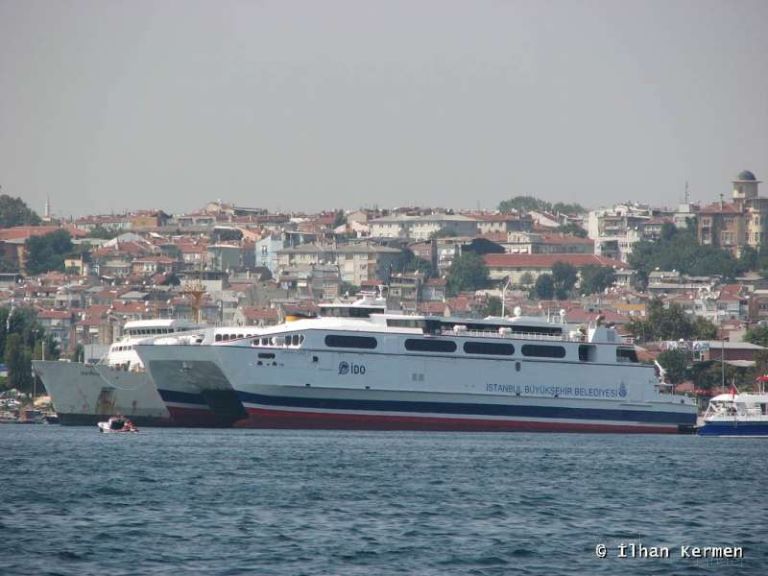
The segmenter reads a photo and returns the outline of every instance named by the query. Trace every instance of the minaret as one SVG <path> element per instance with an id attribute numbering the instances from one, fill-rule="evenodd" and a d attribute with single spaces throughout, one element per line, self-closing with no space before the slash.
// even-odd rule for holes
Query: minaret
<path id="1" fill-rule="evenodd" d="M 46 221 L 50 221 L 50 198 L 51 197 L 47 196 L 44 208 L 44 218 L 42 218 Z"/>

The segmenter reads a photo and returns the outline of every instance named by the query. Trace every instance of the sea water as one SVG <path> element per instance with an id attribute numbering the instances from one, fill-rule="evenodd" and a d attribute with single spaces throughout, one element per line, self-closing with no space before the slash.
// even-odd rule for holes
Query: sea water
<path id="1" fill-rule="evenodd" d="M 144 429 L 138 434 L 100 434 L 95 427 L 1 425 L 0 430 L 0 575 L 9 575 L 299 575 L 714 574 L 768 574 L 768 507 L 764 493 L 768 478 L 768 441 L 755 439 L 607 435 Z M 691 550 L 718 550 L 721 557 L 690 557 Z"/>

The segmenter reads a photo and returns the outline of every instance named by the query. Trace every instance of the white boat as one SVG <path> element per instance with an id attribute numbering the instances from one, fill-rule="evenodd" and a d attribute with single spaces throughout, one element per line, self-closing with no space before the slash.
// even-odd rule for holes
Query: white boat
<path id="1" fill-rule="evenodd" d="M 98 363 L 76 363 L 64 361 L 32 361 L 33 369 L 43 382 L 59 418 L 60 423 L 67 425 L 91 425 L 115 413 L 124 414 L 140 425 L 173 425 L 169 413 L 134 348 L 135 344 L 142 339 L 196 329 L 200 325 L 181 320 L 156 319 L 152 320 L 129 321 L 125 324 L 123 336 L 111 345 L 107 355 Z"/>
<path id="2" fill-rule="evenodd" d="M 761 390 L 756 394 L 737 392 L 734 387 L 730 393 L 717 395 L 711 399 L 703 417 L 704 424 L 698 430 L 699 435 L 704 436 L 768 437 L 768 394 L 764 389 L 763 381 L 761 379 Z"/>
<path id="3" fill-rule="evenodd" d="M 135 433 L 139 431 L 130 419 L 120 416 L 110 417 L 107 421 L 98 422 L 97 425 L 101 433 Z"/>
<path id="4" fill-rule="evenodd" d="M 339 306 L 337 313 L 263 329 L 259 335 L 216 342 L 168 342 L 163 346 L 141 343 L 136 350 L 162 389 L 168 367 L 190 362 L 189 373 L 206 369 L 235 391 L 248 415 L 235 425 L 268 428 L 334 428 L 501 431 L 510 430 L 596 432 L 677 432 L 696 423 L 696 405 L 690 397 L 662 393 L 653 367 L 639 363 L 633 346 L 623 341 L 612 327 L 592 325 L 586 333 L 571 330 L 564 324 L 531 317 L 499 318 L 480 320 L 386 314 L 381 307 Z"/>

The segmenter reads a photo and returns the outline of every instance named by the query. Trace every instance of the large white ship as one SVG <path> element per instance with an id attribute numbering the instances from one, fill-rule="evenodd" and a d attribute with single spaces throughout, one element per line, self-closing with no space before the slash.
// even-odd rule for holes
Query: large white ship
<path id="1" fill-rule="evenodd" d="M 118 413 L 131 418 L 137 425 L 173 425 L 170 415 L 156 388 L 135 351 L 134 346 L 140 340 L 194 329 L 199 325 L 179 320 L 157 319 L 152 320 L 129 321 L 124 326 L 122 338 L 112 344 L 106 357 L 99 363 L 78 363 L 62 361 L 33 361 L 33 369 L 43 382 L 62 424 L 69 425 L 91 425 Z"/>
<path id="2" fill-rule="evenodd" d="M 167 341 L 164 346 L 140 344 L 136 349 L 167 400 L 172 396 L 162 391 L 168 373 L 187 364 L 187 373 L 214 374 L 217 387 L 235 391 L 247 414 L 236 426 L 272 428 L 327 428 L 506 431 L 636 432 L 671 433 L 695 425 L 697 405 L 688 397 L 663 393 L 653 367 L 639 363 L 634 347 L 623 341 L 613 328 L 600 325 L 572 331 L 563 323 L 523 317 L 478 320 L 389 314 L 376 307 L 348 306 L 316 319 L 301 320 L 262 330 L 260 335 L 197 344 Z M 168 405 L 171 413 L 188 407 Z M 200 378 L 198 386 L 202 391 L 206 385 Z"/>

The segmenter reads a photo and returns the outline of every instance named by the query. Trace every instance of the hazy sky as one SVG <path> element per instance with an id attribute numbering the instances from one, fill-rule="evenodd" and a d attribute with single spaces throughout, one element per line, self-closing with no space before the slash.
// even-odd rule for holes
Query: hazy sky
<path id="1" fill-rule="evenodd" d="M 3 193 L 21 198 L 42 215 L 47 195 L 57 216 L 158 208 L 171 212 L 192 211 L 215 199 L 251 206 L 288 210 L 415 205 L 494 209 L 501 200 L 520 194 L 596 207 L 627 199 L 674 207 L 689 181 L 692 199 L 710 203 L 731 190 L 731 178 L 746 167 L 768 182 L 768 1 L 653 0 L 649 1 L 384 1 L 0 0 L 0 183 Z"/>

